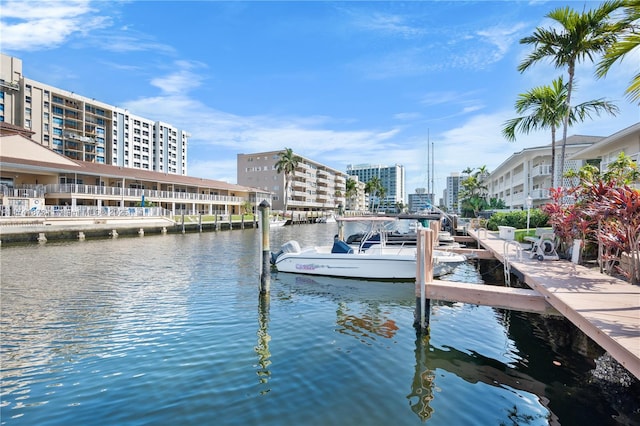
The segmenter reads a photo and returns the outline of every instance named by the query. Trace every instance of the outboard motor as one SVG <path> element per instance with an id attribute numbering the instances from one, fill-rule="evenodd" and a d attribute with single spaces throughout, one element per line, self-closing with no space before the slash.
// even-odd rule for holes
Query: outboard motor
<path id="1" fill-rule="evenodd" d="M 274 266 L 279 256 L 285 253 L 299 253 L 301 250 L 298 242 L 293 240 L 287 242 L 282 245 L 280 250 L 276 253 L 272 252 L 271 253 L 270 263 Z"/>

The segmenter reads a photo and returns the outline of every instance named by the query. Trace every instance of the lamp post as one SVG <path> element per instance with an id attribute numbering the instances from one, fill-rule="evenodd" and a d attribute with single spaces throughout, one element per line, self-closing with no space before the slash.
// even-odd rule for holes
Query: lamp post
<path id="1" fill-rule="evenodd" d="M 530 210 L 533 204 L 533 200 L 531 196 L 530 195 L 526 197 L 527 215 L 527 230 L 529 230 L 530 224 Z"/>

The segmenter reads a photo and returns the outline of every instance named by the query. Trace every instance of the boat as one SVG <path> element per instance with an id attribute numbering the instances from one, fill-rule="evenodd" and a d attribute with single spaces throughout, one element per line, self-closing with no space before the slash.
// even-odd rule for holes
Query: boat
<path id="1" fill-rule="evenodd" d="M 332 245 L 306 247 L 302 249 L 297 241 L 291 240 L 282 245 L 279 252 L 271 254 L 271 263 L 278 272 L 285 272 L 312 275 L 379 280 L 392 280 L 403 281 L 416 280 L 416 261 L 417 253 L 415 247 L 397 246 L 386 246 L 385 233 L 381 231 L 381 224 L 397 221 L 397 218 L 377 217 L 366 218 L 340 218 L 339 221 L 365 221 L 371 224 L 370 234 L 376 233 L 383 238 L 375 243 L 368 238 L 364 238 L 357 246 L 350 245 L 336 236 Z M 437 277 L 452 272 L 455 267 L 467 260 L 465 256 L 449 252 L 433 250 L 433 276 Z"/>
<path id="2" fill-rule="evenodd" d="M 405 231 L 396 229 L 392 230 L 381 229 L 379 233 L 385 233 L 384 238 L 387 246 L 395 245 L 410 246 L 415 246 L 417 238 L 417 229 L 420 227 L 429 228 L 429 221 L 441 221 L 441 226 L 445 226 L 451 221 L 448 217 L 440 213 L 434 212 L 427 214 L 404 214 L 397 216 L 400 222 L 408 222 Z M 464 246 L 457 242 L 449 231 L 443 230 L 438 233 L 438 248 L 445 250 L 455 248 L 463 248 Z M 346 242 L 351 245 L 360 243 L 367 232 L 358 232 L 348 236 Z M 381 237 L 378 233 L 374 233 L 367 236 L 373 244 L 378 243 Z"/>
<path id="3" fill-rule="evenodd" d="M 270 227 L 280 227 L 284 226 L 287 222 L 288 220 L 284 218 L 282 219 L 281 219 L 277 216 L 272 216 L 270 219 L 269 223 Z"/>
<path id="4" fill-rule="evenodd" d="M 330 216 L 326 216 L 320 217 L 316 219 L 316 223 L 336 223 L 337 221 L 334 215 L 328 215 Z"/>

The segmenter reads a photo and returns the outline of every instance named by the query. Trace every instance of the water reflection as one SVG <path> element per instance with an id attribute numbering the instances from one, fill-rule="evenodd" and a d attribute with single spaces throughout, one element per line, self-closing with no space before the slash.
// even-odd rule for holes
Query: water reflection
<path id="1" fill-rule="evenodd" d="M 258 319 L 259 327 L 257 332 L 258 340 L 257 344 L 254 349 L 258 356 L 257 374 L 259 378 L 259 382 L 261 386 L 260 395 L 267 394 L 271 389 L 267 386 L 271 375 L 269 368 L 271 364 L 271 354 L 269 348 L 269 344 L 271 337 L 268 333 L 270 300 L 268 294 L 262 294 L 259 296 L 258 313 Z"/>
<path id="2" fill-rule="evenodd" d="M 411 409 L 423 422 L 429 419 L 433 412 L 430 404 L 433 399 L 433 393 L 435 374 L 428 366 L 429 348 L 429 336 L 418 333 L 415 343 L 415 371 L 410 393 L 407 397 L 409 401 Z"/>
<path id="3" fill-rule="evenodd" d="M 363 342 L 376 336 L 387 338 L 391 338 L 395 336 L 396 331 L 399 329 L 394 320 L 386 317 L 383 309 L 377 304 L 367 305 L 363 313 L 350 313 L 350 309 L 347 303 L 340 302 L 336 311 L 337 317 L 336 323 L 340 327 L 336 330 L 340 333 L 347 334 L 360 337 Z"/>

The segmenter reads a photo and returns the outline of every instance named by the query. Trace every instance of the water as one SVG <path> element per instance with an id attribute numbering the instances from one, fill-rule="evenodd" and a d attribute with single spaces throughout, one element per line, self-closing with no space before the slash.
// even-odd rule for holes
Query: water
<path id="1" fill-rule="evenodd" d="M 258 298 L 260 243 L 259 230 L 237 231 L 3 247 L 1 253 L 1 424 L 6 425 L 356 425 L 450 425 L 639 424 L 637 388 L 608 390 L 589 381 L 595 360 L 602 352 L 565 320 L 471 305 L 440 303 L 432 305 L 430 336 L 417 338 L 413 323 L 415 300 L 413 284 L 375 283 L 274 273 L 269 300 Z M 293 226 L 271 230 L 272 249 L 293 237 L 304 245 L 331 240 L 336 231 L 335 224 Z M 480 282 L 475 264 L 461 266 L 450 279 Z"/>

